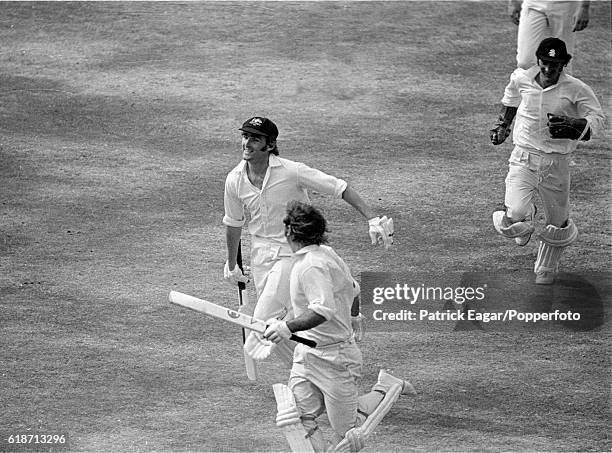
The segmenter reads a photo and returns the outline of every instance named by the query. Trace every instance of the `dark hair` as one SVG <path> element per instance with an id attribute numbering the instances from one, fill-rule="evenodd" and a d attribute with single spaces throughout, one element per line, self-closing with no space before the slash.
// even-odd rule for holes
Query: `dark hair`
<path id="1" fill-rule="evenodd" d="M 283 220 L 284 224 L 289 228 L 289 235 L 293 241 L 306 245 L 319 245 L 327 242 L 327 223 L 321 212 L 311 205 L 297 201 L 290 201 L 287 205 L 287 214 Z"/>
<path id="2" fill-rule="evenodd" d="M 276 139 L 274 137 L 274 139 L 270 137 L 265 137 L 266 145 L 268 145 L 274 142 L 274 149 L 273 149 L 270 151 L 269 152 L 270 154 L 279 155 L 279 152 L 278 147 L 276 143 Z"/>

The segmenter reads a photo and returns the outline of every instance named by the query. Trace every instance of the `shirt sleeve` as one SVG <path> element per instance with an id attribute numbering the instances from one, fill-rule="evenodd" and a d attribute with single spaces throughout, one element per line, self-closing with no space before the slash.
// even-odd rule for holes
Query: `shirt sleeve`
<path id="1" fill-rule="evenodd" d="M 513 107 L 518 107 L 521 102 L 521 95 L 518 86 L 518 78 L 525 70 L 518 68 L 511 74 L 510 81 L 505 88 L 503 98 L 502 96 L 501 102 L 504 106 Z"/>
<path id="2" fill-rule="evenodd" d="M 336 198 L 342 198 L 342 194 L 346 190 L 347 182 L 343 180 L 327 174 L 319 170 L 310 167 L 300 162 L 297 166 L 297 180 L 299 186 L 329 195 Z"/>
<path id="3" fill-rule="evenodd" d="M 332 319 L 336 313 L 336 306 L 333 291 L 333 285 L 329 273 L 319 267 L 310 267 L 303 272 L 301 276 L 302 288 L 308 303 L 308 309 L 322 316 L 327 320 Z"/>
<path id="4" fill-rule="evenodd" d="M 245 223 L 246 219 L 244 213 L 244 207 L 238 195 L 238 180 L 239 174 L 232 172 L 228 174 L 225 182 L 224 195 L 224 211 L 223 224 L 232 227 L 242 227 Z"/>
<path id="5" fill-rule="evenodd" d="M 598 135 L 605 128 L 605 116 L 599 101 L 591 88 L 585 84 L 576 99 L 576 104 L 578 113 L 581 118 L 585 118 L 591 130 L 591 137 Z"/>

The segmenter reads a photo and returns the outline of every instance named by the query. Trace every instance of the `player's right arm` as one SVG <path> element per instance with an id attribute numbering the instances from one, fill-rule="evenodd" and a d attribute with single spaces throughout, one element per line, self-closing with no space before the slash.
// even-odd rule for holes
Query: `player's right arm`
<path id="1" fill-rule="evenodd" d="M 224 278 L 230 280 L 235 283 L 239 281 L 243 281 L 242 272 L 237 266 L 237 256 L 242 230 L 245 220 L 244 207 L 239 197 L 238 190 L 238 176 L 235 172 L 231 172 L 226 179 L 224 193 L 224 212 L 223 223 L 226 227 L 226 235 L 225 233 L 227 256 L 224 268 Z"/>
<path id="2" fill-rule="evenodd" d="M 239 244 L 241 237 L 242 231 L 242 227 L 234 227 L 226 225 L 226 236 L 227 262 L 229 269 L 234 269 L 237 263 L 237 257 Z"/>
<path id="3" fill-rule="evenodd" d="M 518 86 L 518 77 L 525 70 L 518 68 L 513 73 L 510 78 L 510 82 L 505 87 L 503 97 L 501 101 L 502 105 L 498 120 L 490 131 L 490 140 L 495 146 L 503 143 L 510 134 L 513 121 L 516 115 L 522 98 Z"/>
<path id="4" fill-rule="evenodd" d="M 518 25 L 520 20 L 520 15 L 522 4 L 522 0 L 509 0 L 508 3 L 508 12 L 511 18 L 512 22 L 516 25 Z"/>

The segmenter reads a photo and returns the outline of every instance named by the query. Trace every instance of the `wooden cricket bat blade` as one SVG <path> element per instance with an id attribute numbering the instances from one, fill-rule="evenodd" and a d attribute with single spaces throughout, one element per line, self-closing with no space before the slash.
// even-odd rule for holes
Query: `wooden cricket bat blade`
<path id="1" fill-rule="evenodd" d="M 170 302 L 216 318 L 224 320 L 250 330 L 253 330 L 261 334 L 265 332 L 267 325 L 264 321 L 238 311 L 227 308 L 199 298 L 175 291 L 170 291 L 169 298 Z M 290 339 L 313 348 L 318 344 L 315 341 L 294 335 L 292 335 Z"/>

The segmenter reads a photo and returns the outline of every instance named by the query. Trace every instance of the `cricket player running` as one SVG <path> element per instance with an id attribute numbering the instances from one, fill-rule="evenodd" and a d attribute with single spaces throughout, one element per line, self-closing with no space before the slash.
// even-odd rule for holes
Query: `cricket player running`
<path id="1" fill-rule="evenodd" d="M 535 229 L 533 222 L 535 213 L 534 196 L 539 194 L 544 210 L 546 227 L 539 235 L 540 241 L 537 258 L 534 267 L 536 284 L 554 284 L 562 251 L 577 239 L 578 229 L 571 218 L 569 201 L 570 185 L 569 160 L 579 141 L 585 141 L 596 135 L 604 126 L 605 119 L 601 106 L 592 89 L 582 81 L 564 73 L 563 69 L 571 59 L 564 42 L 557 38 L 547 38 L 541 41 L 536 51 L 537 64 L 528 69 L 517 68 L 512 74 L 502 99 L 502 109 L 499 120 L 490 132 L 490 139 L 495 146 L 503 143 L 510 133 L 512 122 L 516 118 L 512 133 L 514 148 L 509 159 L 509 169 L 506 179 L 505 203 L 506 211 L 496 211 L 493 215 L 494 228 L 503 236 L 514 239 L 519 246 L 527 245 Z"/>
<path id="2" fill-rule="evenodd" d="M 251 238 L 251 270 L 259 299 L 252 315 L 260 319 L 290 316 L 289 287 L 290 259 L 292 254 L 284 234 L 283 220 L 287 203 L 292 200 L 309 202 L 308 189 L 342 199 L 352 206 L 368 220 L 369 234 L 372 244 L 381 243 L 387 248 L 393 243 L 393 219 L 376 216 L 355 190 L 343 180 L 303 164 L 279 157 L 277 144 L 278 128 L 269 118 L 253 117 L 244 122 L 240 130 L 242 134 L 242 160 L 226 177 L 224 199 L 225 214 L 223 219 L 226 229 L 227 260 L 224 269 L 224 278 L 234 284 L 247 281 L 237 265 L 237 255 L 242 228 L 246 222 L 245 210 L 250 217 L 248 228 Z M 294 342 L 284 342 L 275 346 L 275 352 L 289 367 L 292 361 Z M 358 314 L 352 320 L 357 337 L 363 335 L 363 317 Z M 258 336 L 252 333 L 247 340 L 247 347 L 257 346 Z"/>
<path id="3" fill-rule="evenodd" d="M 398 394 L 416 394 L 410 383 L 397 378 L 382 370 L 371 392 L 358 398 L 358 384 L 362 371 L 362 355 L 353 338 L 350 318 L 353 299 L 359 292 L 359 285 L 353 278 L 347 265 L 326 242 L 326 221 L 320 212 L 311 205 L 295 201 L 288 206 L 284 224 L 284 233 L 295 256 L 290 281 L 291 302 L 295 317 L 289 321 L 270 319 L 264 337 L 273 342 L 278 342 L 288 338 L 294 332 L 301 332 L 301 336 L 316 341 L 317 347 L 313 349 L 299 343 L 296 347 L 288 385 L 295 397 L 296 407 L 277 416 L 277 425 L 282 426 L 288 421 L 295 423 L 299 418 L 315 451 L 331 451 L 343 438 L 353 452 L 363 448 L 365 440 L 355 428 L 379 406 L 392 386 L 399 386 Z M 316 420 L 326 410 L 333 433 L 331 445 L 326 442 Z M 391 402 L 380 409 L 386 412 L 390 409 Z"/>

